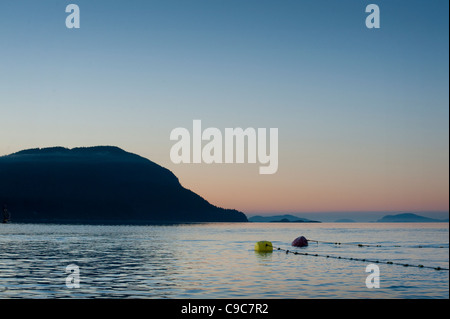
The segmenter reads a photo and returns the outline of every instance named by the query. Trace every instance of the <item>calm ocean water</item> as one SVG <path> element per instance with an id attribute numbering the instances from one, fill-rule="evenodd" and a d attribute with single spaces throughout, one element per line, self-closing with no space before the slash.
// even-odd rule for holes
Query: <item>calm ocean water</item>
<path id="1" fill-rule="evenodd" d="M 161 226 L 99 226 L 65 225 L 13 224 L 0 225 L 0 298 L 368 298 L 449 298 L 449 271 L 384 264 L 378 264 L 380 269 L 380 288 L 367 289 L 365 282 L 367 262 L 289 254 L 279 251 L 268 254 L 257 254 L 253 249 L 255 242 L 262 240 L 272 241 L 274 246 L 292 250 L 291 241 L 301 235 L 314 240 L 348 243 L 377 244 L 382 247 L 359 247 L 355 245 L 311 244 L 307 247 L 293 249 L 302 252 L 347 257 L 372 259 L 445 268 L 449 268 L 449 223 L 423 224 L 382 224 L 374 223 L 336 224 L 250 223 L 228 224 L 212 223 L 204 224 Z M 66 288 L 66 265 L 75 264 L 79 267 L 80 288 Z"/>

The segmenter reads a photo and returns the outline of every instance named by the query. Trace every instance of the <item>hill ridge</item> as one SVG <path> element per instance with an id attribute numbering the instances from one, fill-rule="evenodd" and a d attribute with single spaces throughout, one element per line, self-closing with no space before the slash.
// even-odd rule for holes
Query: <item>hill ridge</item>
<path id="1" fill-rule="evenodd" d="M 0 157 L 0 205 L 7 204 L 12 214 L 12 221 L 42 222 L 63 221 L 71 222 L 80 221 L 87 223 L 102 221 L 121 223 L 131 222 L 135 223 L 158 222 L 162 221 L 171 222 L 226 222 L 247 222 L 245 214 L 236 210 L 221 208 L 211 204 L 205 199 L 180 184 L 178 179 L 171 171 L 148 159 L 114 146 L 103 146 L 68 148 L 58 146 L 53 147 L 29 149 Z"/>

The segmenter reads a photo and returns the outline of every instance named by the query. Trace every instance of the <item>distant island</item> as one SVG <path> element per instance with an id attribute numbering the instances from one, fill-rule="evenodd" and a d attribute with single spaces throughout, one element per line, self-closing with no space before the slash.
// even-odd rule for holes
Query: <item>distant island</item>
<path id="1" fill-rule="evenodd" d="M 248 222 L 246 215 L 236 210 L 226 209 L 214 206 L 195 193 L 181 186 L 177 177 L 170 171 L 147 159 L 112 146 L 100 146 L 96 147 L 68 149 L 60 147 L 24 150 L 10 155 L 0 157 L 0 206 L 6 205 L 13 222 L 51 223 L 125 224 L 138 224 L 176 222 Z"/>
<path id="2" fill-rule="evenodd" d="M 400 213 L 402 214 L 391 215 L 387 215 L 382 217 L 377 220 L 375 219 L 369 222 L 389 223 L 402 222 L 415 222 L 419 223 L 432 222 L 449 222 L 449 220 L 439 219 L 435 219 L 411 213 Z M 249 222 L 281 223 L 320 223 L 323 221 L 314 220 L 303 218 L 294 215 L 286 214 L 284 215 L 262 216 L 253 216 L 248 218 Z M 340 218 L 326 222 L 343 223 L 356 223 L 360 222 L 353 219 L 347 218 Z"/>
<path id="3" fill-rule="evenodd" d="M 298 223 L 320 223 L 320 221 L 305 219 L 307 218 L 301 218 L 296 216 L 290 215 L 277 215 L 273 216 L 254 216 L 247 219 L 251 222 L 278 222 L 285 223 L 289 222 Z"/>
<path id="4" fill-rule="evenodd" d="M 377 222 L 385 223 L 404 222 L 417 222 L 421 223 L 432 222 L 448 222 L 448 218 L 447 220 L 440 220 L 426 217 L 411 213 L 401 213 L 403 214 L 391 215 L 387 215 L 378 220 Z"/>

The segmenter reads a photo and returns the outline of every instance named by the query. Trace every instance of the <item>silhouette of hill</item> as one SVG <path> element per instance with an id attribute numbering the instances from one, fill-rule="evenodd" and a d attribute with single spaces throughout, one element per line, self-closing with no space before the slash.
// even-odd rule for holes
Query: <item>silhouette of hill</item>
<path id="1" fill-rule="evenodd" d="M 260 215 L 250 217 L 249 220 L 251 222 L 294 222 L 299 223 L 303 222 L 307 223 L 314 222 L 319 222 L 321 221 L 310 220 L 305 218 L 301 218 L 296 216 L 290 215 L 286 214 L 288 215 L 265 216 L 258 216 Z"/>
<path id="2" fill-rule="evenodd" d="M 411 213 L 402 213 L 404 214 L 391 215 L 387 215 L 378 220 L 377 222 L 448 222 L 448 219 L 447 221 L 443 220 L 434 219 L 422 216 Z"/>
<path id="3" fill-rule="evenodd" d="M 177 177 L 170 171 L 149 160 L 116 147 L 106 146 L 70 149 L 59 147 L 40 149 L 31 149 L 0 157 L 0 205 L 6 204 L 11 213 L 13 222 L 43 222 L 129 224 L 141 224 L 159 222 L 246 222 L 247 218 L 244 214 L 235 210 L 224 209 L 212 205 L 195 193 L 181 186 Z"/>

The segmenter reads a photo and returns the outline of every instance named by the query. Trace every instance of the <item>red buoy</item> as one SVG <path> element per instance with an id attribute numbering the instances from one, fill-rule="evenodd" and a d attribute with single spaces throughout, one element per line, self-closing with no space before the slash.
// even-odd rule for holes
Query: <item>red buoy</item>
<path id="1" fill-rule="evenodd" d="M 292 242 L 292 246 L 297 247 L 304 247 L 308 246 L 308 240 L 303 236 L 301 236 L 297 238 Z"/>

